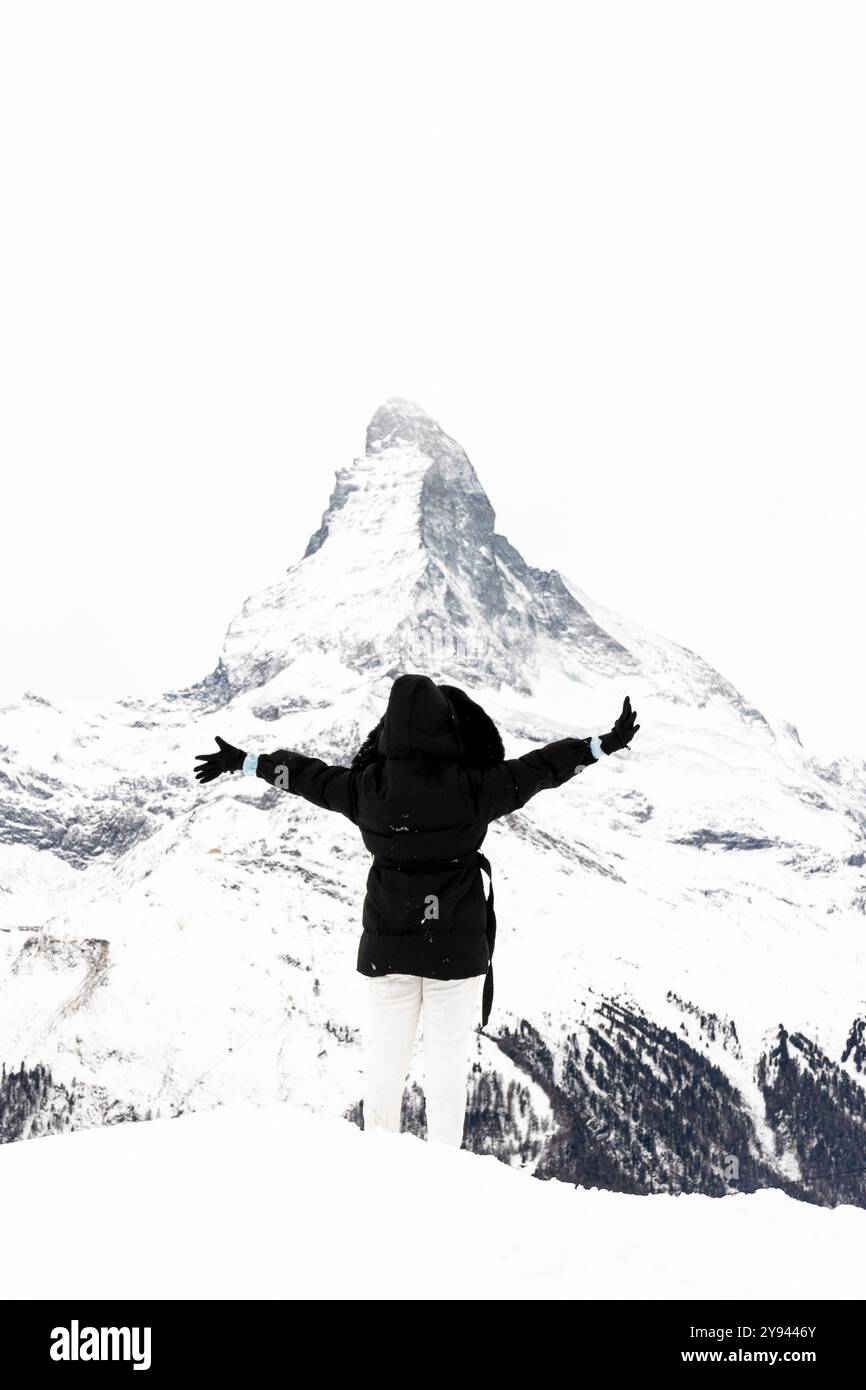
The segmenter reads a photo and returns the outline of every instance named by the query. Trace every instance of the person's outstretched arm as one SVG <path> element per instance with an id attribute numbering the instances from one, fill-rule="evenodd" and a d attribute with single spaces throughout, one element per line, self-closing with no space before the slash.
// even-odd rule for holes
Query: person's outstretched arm
<path id="1" fill-rule="evenodd" d="M 470 791 L 478 818 L 488 822 L 522 808 L 539 791 L 560 786 L 603 757 L 626 747 L 640 727 L 636 722 L 636 713 L 626 695 L 621 714 L 608 734 L 580 738 L 564 738 L 515 758 L 506 760 L 488 769 L 468 771 Z"/>
<path id="2" fill-rule="evenodd" d="M 294 793 L 320 807 L 340 813 L 355 821 L 355 814 L 351 769 L 329 765 L 322 760 L 293 750 L 281 749 L 269 754 L 254 755 L 233 747 L 217 736 L 218 753 L 196 755 L 199 762 L 194 775 L 200 783 L 205 783 L 224 773 L 240 772 L 261 778 L 277 788 Z"/>

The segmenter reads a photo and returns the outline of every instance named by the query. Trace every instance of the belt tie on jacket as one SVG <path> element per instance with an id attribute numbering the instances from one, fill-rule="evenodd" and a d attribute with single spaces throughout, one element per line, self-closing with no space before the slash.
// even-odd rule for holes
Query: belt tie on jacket
<path id="1" fill-rule="evenodd" d="M 489 858 L 479 850 L 451 858 L 420 860 L 398 863 L 381 855 L 373 855 L 373 865 L 378 868 L 391 869 L 410 874 L 417 872 L 436 872 L 476 866 L 486 873 L 490 881 L 490 893 L 486 895 L 485 932 L 488 949 L 488 965 L 484 982 L 482 1000 L 482 1027 L 487 1024 L 492 1006 L 494 989 L 492 960 L 496 935 L 496 924 L 492 872 Z"/>

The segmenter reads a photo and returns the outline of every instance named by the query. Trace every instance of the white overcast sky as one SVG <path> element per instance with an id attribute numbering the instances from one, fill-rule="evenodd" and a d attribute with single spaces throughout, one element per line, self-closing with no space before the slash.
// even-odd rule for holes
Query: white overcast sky
<path id="1" fill-rule="evenodd" d="M 761 707 L 794 721 L 815 753 L 866 752 L 861 706 L 866 488 L 864 481 L 866 16 L 858 3 L 701 3 L 389 2 L 97 3 L 4 5 L 0 17 L 0 581 L 2 596 L 0 696 L 106 697 L 178 688 L 213 669 L 227 623 L 244 598 L 298 558 L 326 506 L 335 470 L 362 451 L 367 419 L 389 394 L 417 400 L 465 447 L 497 511 L 497 525 L 535 566 L 561 569 L 589 594 L 702 653 Z"/>

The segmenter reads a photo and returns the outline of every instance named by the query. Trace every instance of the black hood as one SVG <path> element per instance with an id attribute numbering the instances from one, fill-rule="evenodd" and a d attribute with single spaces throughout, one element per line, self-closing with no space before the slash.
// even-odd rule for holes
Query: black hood
<path id="1" fill-rule="evenodd" d="M 448 685 L 441 685 L 437 688 L 445 695 L 455 715 L 461 760 L 470 766 L 481 768 L 494 766 L 504 760 L 505 752 L 502 740 L 496 725 L 484 709 L 461 689 Z"/>
<path id="2" fill-rule="evenodd" d="M 483 709 L 460 689 L 446 685 L 438 686 L 427 676 L 406 673 L 394 681 L 376 743 L 377 754 L 390 758 L 408 758 L 424 756 L 460 761 L 472 766 L 490 766 L 504 759 L 502 740 L 493 722 Z"/>

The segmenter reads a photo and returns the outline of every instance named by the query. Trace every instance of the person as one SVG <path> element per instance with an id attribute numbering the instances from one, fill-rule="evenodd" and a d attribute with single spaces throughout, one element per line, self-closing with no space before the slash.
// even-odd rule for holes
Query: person
<path id="1" fill-rule="evenodd" d="M 367 978 L 368 1031 L 363 1110 L 365 1127 L 399 1132 L 403 1091 L 419 1020 L 423 1015 L 424 1090 L 428 1140 L 460 1147 L 463 1135 L 470 1042 L 481 992 L 481 1024 L 486 1026 L 493 1002 L 492 960 L 496 933 L 491 866 L 480 849 L 490 823 L 521 808 L 541 790 L 558 787 L 603 757 L 627 747 L 639 728 L 628 695 L 611 731 L 601 736 L 566 737 L 506 760 L 501 736 L 487 712 L 461 689 L 410 672 L 394 679 L 384 714 L 367 736 L 348 767 L 332 765 L 289 748 L 255 756 L 216 738 L 219 752 L 197 755 L 196 779 L 203 784 L 224 773 L 244 772 L 350 819 L 373 857 L 367 880 L 356 969 Z M 482 870 L 491 882 L 485 897 Z"/>

